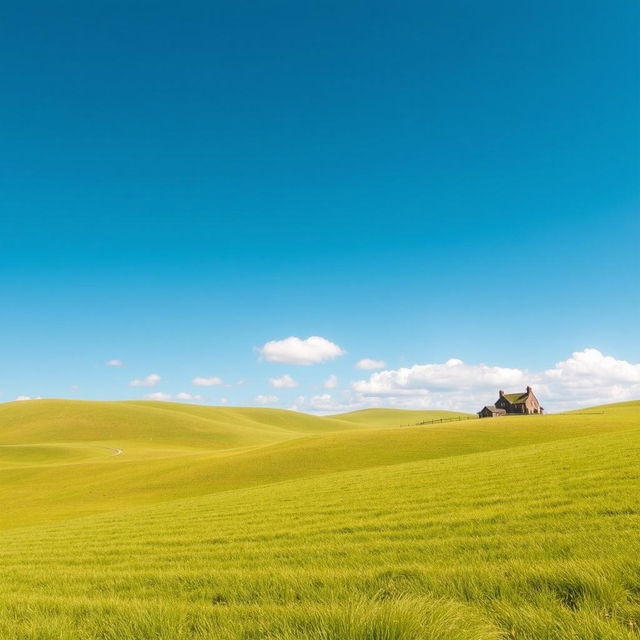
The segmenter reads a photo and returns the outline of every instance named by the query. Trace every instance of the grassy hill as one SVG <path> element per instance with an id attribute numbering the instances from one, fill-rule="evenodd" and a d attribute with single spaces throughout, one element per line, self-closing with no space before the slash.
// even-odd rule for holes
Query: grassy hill
<path id="1" fill-rule="evenodd" d="M 466 414 L 458 412 L 433 410 L 429 411 L 386 409 L 366 409 L 342 414 L 337 414 L 331 417 L 356 425 L 360 424 L 368 426 L 397 426 L 401 424 L 407 426 L 440 419 L 445 420 L 453 418 L 457 418 L 476 417 L 475 414 Z"/>
<path id="2" fill-rule="evenodd" d="M 26 639 L 231 638 L 437 640 L 541 639 L 631 639 L 640 637 L 640 403 L 626 403 L 566 414 L 410 425 L 443 417 L 442 413 L 371 410 L 322 418 L 278 410 L 200 407 L 160 403 L 108 403 L 36 401 L 0 405 L 0 503 L 3 507 L 0 538 L 0 637 Z"/>
<path id="3" fill-rule="evenodd" d="M 0 444 L 55 442 L 131 441 L 217 449 L 268 444 L 307 433 L 317 433 L 354 428 L 338 420 L 275 409 L 205 407 L 166 402 L 101 402 L 54 400 L 39 400 L 0 404 Z"/>

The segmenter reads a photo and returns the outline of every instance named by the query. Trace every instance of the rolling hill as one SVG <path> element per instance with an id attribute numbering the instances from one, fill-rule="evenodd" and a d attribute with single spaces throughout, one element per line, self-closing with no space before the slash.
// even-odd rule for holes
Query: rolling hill
<path id="1" fill-rule="evenodd" d="M 0 577 L 0 637 L 28 639 L 228 638 L 444 640 L 607 638 L 640 638 L 640 484 L 640 401 L 563 414 L 416 424 L 462 414 L 373 410 L 323 417 L 266 409 L 219 408 L 145 402 L 99 403 L 47 400 L 0 405 Z"/>

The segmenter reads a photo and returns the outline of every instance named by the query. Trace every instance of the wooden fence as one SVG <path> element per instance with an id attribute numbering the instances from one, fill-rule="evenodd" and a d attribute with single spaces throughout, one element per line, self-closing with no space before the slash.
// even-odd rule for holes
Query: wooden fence
<path id="1" fill-rule="evenodd" d="M 432 424 L 463 421 L 479 419 L 478 416 L 455 416 L 457 417 L 452 417 L 436 419 L 427 421 L 423 421 L 416 423 L 411 424 L 405 426 L 420 426 Z"/>

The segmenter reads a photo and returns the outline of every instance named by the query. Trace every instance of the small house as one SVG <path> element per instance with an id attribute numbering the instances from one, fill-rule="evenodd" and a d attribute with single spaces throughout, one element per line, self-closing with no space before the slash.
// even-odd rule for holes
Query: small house
<path id="1" fill-rule="evenodd" d="M 499 397 L 495 404 L 486 406 L 478 413 L 479 418 L 490 417 L 494 417 L 513 414 L 525 415 L 536 414 L 543 414 L 544 410 L 533 392 L 531 387 L 527 385 L 525 393 L 510 393 L 506 394 L 503 390 L 499 390 Z"/>

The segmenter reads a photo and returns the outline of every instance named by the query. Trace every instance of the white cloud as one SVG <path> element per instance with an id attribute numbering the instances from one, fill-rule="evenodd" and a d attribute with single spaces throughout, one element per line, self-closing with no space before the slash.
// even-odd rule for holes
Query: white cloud
<path id="1" fill-rule="evenodd" d="M 223 384 L 223 379 L 214 375 L 213 377 L 196 377 L 192 379 L 192 384 L 196 386 L 201 386 L 205 387 L 218 386 Z"/>
<path id="2" fill-rule="evenodd" d="M 181 392 L 176 395 L 176 399 L 181 401 L 194 402 L 198 402 L 204 399 L 202 395 L 185 392 Z"/>
<path id="3" fill-rule="evenodd" d="M 327 393 L 327 394 L 316 395 L 311 398 L 310 403 L 311 408 L 318 410 L 332 410 L 334 406 L 332 395 Z"/>
<path id="4" fill-rule="evenodd" d="M 292 409 L 300 411 L 307 411 L 324 414 L 331 413 L 347 412 L 369 407 L 374 407 L 379 406 L 383 403 L 380 399 L 370 398 L 364 398 L 348 390 L 340 391 L 337 396 L 329 393 L 318 394 L 313 396 L 307 400 L 302 396 L 297 399 Z"/>
<path id="5" fill-rule="evenodd" d="M 304 410 L 304 408 L 306 401 L 305 396 L 301 395 L 294 400 L 294 402 L 288 409 L 292 411 L 300 411 Z"/>
<path id="6" fill-rule="evenodd" d="M 388 370 L 372 374 L 369 379 L 355 382 L 352 388 L 361 393 L 412 395 L 431 391 L 452 392 L 462 392 L 499 386 L 520 385 L 526 382 L 526 374 L 523 370 L 479 364 L 475 365 L 466 364 L 458 359 L 453 358 L 442 364 L 419 364 L 394 370 Z"/>
<path id="7" fill-rule="evenodd" d="M 159 401 L 170 401 L 172 398 L 171 394 L 166 393 L 162 392 L 154 392 L 145 395 L 144 398 L 148 400 Z"/>
<path id="8" fill-rule="evenodd" d="M 298 386 L 298 384 L 289 374 L 284 374 L 283 376 L 276 378 L 269 378 L 270 385 L 274 388 L 294 388 Z"/>
<path id="9" fill-rule="evenodd" d="M 153 387 L 161 380 L 161 376 L 157 374 L 153 373 L 141 379 L 135 379 L 130 382 L 130 386 L 137 387 Z"/>
<path id="10" fill-rule="evenodd" d="M 111 367 L 120 367 L 124 366 L 124 362 L 122 360 L 116 359 L 112 359 L 105 362 L 106 366 Z"/>
<path id="11" fill-rule="evenodd" d="M 278 401 L 278 397 L 274 395 L 266 395 L 260 394 L 255 397 L 254 400 L 257 403 L 265 405 L 269 404 L 273 404 Z"/>
<path id="12" fill-rule="evenodd" d="M 315 395 L 310 398 L 309 403 L 309 407 L 314 411 L 325 413 L 348 412 L 368 406 L 376 406 L 375 403 L 365 402 L 356 400 L 348 394 L 341 399 L 335 397 L 328 393 Z"/>
<path id="13" fill-rule="evenodd" d="M 366 379 L 353 382 L 351 404 L 370 406 L 383 405 L 404 408 L 429 408 L 474 411 L 497 400 L 497 390 L 520 391 L 530 384 L 545 409 L 553 411 L 640 398 L 640 365 L 605 355 L 593 348 L 587 348 L 556 364 L 553 368 L 538 372 L 515 368 L 466 363 L 454 357 L 443 363 L 421 364 L 373 373 Z"/>
<path id="14" fill-rule="evenodd" d="M 326 389 L 333 389 L 337 387 L 339 382 L 337 376 L 334 374 L 332 374 L 324 381 L 323 386 Z"/>
<path id="15" fill-rule="evenodd" d="M 587 348 L 582 351 L 574 352 L 568 359 L 559 362 L 552 368 L 545 371 L 540 377 L 540 395 L 544 394 L 553 405 L 563 408 L 629 400 L 640 398 L 640 364 L 635 364 L 604 355 L 596 348 Z"/>
<path id="16" fill-rule="evenodd" d="M 382 369 L 386 366 L 386 362 L 382 360 L 378 360 L 367 358 L 365 358 L 358 361 L 355 366 L 359 369 L 364 370 L 371 370 Z"/>
<path id="17" fill-rule="evenodd" d="M 228 398 L 224 397 L 221 397 L 219 400 L 220 403 L 223 404 L 227 404 L 228 402 Z"/>
<path id="18" fill-rule="evenodd" d="M 41 399 L 42 398 L 28 396 L 26 395 L 18 395 L 15 399 L 15 401 L 25 401 Z"/>
<path id="19" fill-rule="evenodd" d="M 615 383 L 623 383 L 636 384 L 640 383 L 640 364 L 633 365 L 627 361 L 615 359 L 611 356 L 605 356 L 598 350 L 594 348 L 587 348 L 580 352 L 575 352 L 567 360 L 556 363 L 555 367 L 545 372 L 549 378 L 573 383 L 572 386 L 595 385 L 601 386 Z"/>
<path id="20" fill-rule="evenodd" d="M 145 395 L 144 398 L 148 400 L 161 401 L 168 401 L 175 400 L 185 402 L 199 402 L 204 400 L 203 396 L 186 392 L 180 392 L 174 395 L 164 392 L 159 391 L 151 393 Z"/>
<path id="21" fill-rule="evenodd" d="M 322 337 L 312 336 L 304 339 L 293 336 L 280 340 L 270 341 L 257 350 L 266 361 L 302 365 L 309 365 L 335 359 L 347 352 L 338 345 Z"/>

